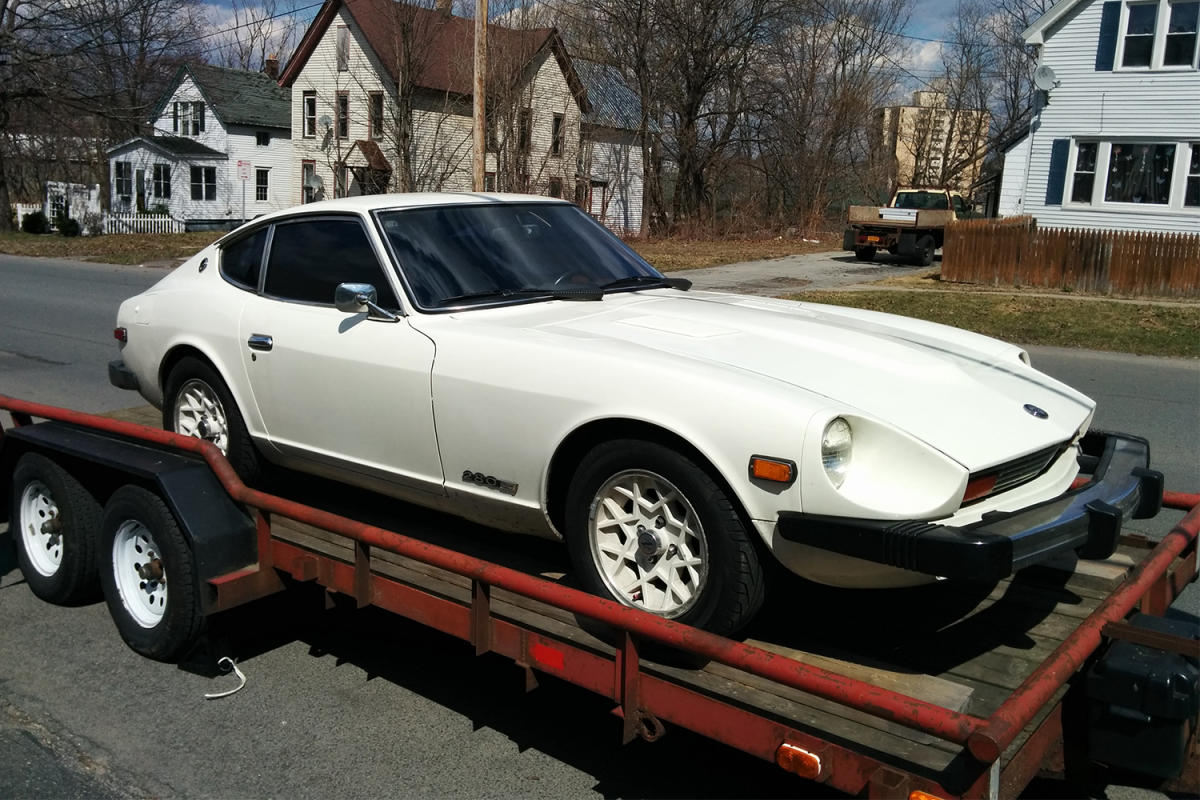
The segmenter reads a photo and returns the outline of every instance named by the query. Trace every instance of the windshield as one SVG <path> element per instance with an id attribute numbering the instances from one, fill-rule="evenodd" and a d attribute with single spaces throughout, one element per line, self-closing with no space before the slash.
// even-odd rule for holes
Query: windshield
<path id="1" fill-rule="evenodd" d="M 574 205 L 563 203 L 492 203 L 417 208 L 378 212 L 376 216 L 416 304 L 425 310 L 559 297 L 570 291 L 594 291 L 598 288 L 635 288 L 666 279 L 615 236 Z"/>
<path id="2" fill-rule="evenodd" d="M 948 210 L 948 205 L 947 195 L 943 192 L 917 191 L 908 191 L 897 193 L 894 207 L 904 209 L 933 210 Z"/>

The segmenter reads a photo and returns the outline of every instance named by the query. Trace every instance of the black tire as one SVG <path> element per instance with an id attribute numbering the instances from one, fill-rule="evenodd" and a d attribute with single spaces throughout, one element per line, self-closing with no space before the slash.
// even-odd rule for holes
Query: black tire
<path id="1" fill-rule="evenodd" d="M 173 661 L 182 656 L 200 634 L 204 626 L 199 584 L 192 552 L 169 509 L 156 494 L 137 486 L 127 485 L 117 490 L 105 506 L 100 528 L 101 582 L 109 611 L 123 640 L 135 651 L 154 660 Z"/>
<path id="2" fill-rule="evenodd" d="M 33 593 L 44 601 L 61 605 L 77 605 L 90 602 L 99 598 L 99 582 L 96 553 L 100 514 L 99 502 L 74 477 L 53 460 L 36 453 L 26 453 L 19 459 L 13 472 L 11 503 L 11 528 L 17 549 L 18 564 Z"/>
<path id="3" fill-rule="evenodd" d="M 863 261 L 872 261 L 875 257 L 877 250 L 875 247 L 869 246 L 855 248 L 855 255 L 858 260 Z"/>
<path id="4" fill-rule="evenodd" d="M 741 515 L 724 489 L 704 470 L 687 457 L 663 445 L 639 440 L 616 440 L 598 445 L 583 458 L 567 494 L 565 536 L 579 583 L 586 591 L 722 635 L 732 635 L 745 626 L 759 609 L 765 594 L 765 583 L 759 559 Z M 602 513 L 601 497 L 615 481 L 642 480 L 644 496 L 664 504 L 674 518 L 686 517 L 688 504 L 699 523 L 697 545 L 688 550 L 707 553 L 699 577 L 681 571 L 680 592 L 690 591 L 690 599 L 664 611 L 654 607 L 656 598 L 648 598 L 643 590 L 623 594 L 608 584 L 599 564 L 601 557 L 593 531 L 594 514 Z M 640 525 L 636 531 L 610 520 L 608 527 L 621 530 L 613 535 L 627 544 L 635 534 L 643 545 L 613 560 L 624 560 L 623 566 L 649 590 L 672 594 L 661 577 L 646 579 L 647 569 L 679 555 L 680 549 L 668 541 L 682 542 L 687 536 L 675 536 L 664 515 L 656 518 L 654 527 L 668 532 L 663 536 Z M 672 500 L 664 494 L 672 489 L 679 495 Z"/>
<path id="5" fill-rule="evenodd" d="M 914 265 L 927 267 L 933 264 L 936 247 L 936 242 L 932 236 L 926 235 L 918 239 L 916 243 L 913 258 Z"/>
<path id="6" fill-rule="evenodd" d="M 210 440 L 222 448 L 234 469 L 245 483 L 255 483 L 261 478 L 263 471 L 262 459 L 246 428 L 242 415 L 225 382 L 211 365 L 197 358 L 184 357 L 171 370 L 164 385 L 163 427 L 167 430 Z M 227 439 L 223 442 L 202 430 L 188 430 L 180 425 L 178 412 L 181 396 L 192 389 L 206 392 L 217 401 L 227 434 Z"/>

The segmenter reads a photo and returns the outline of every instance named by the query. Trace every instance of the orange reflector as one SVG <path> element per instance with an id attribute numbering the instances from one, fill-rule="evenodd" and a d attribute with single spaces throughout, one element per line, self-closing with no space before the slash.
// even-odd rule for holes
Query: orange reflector
<path id="1" fill-rule="evenodd" d="M 793 462 L 757 456 L 753 456 L 750 460 L 750 470 L 753 477 L 766 480 L 784 483 L 790 483 L 795 475 L 795 468 Z"/>
<path id="2" fill-rule="evenodd" d="M 945 800 L 942 798 L 919 790 L 915 790 L 909 793 L 909 800 Z"/>
<path id="3" fill-rule="evenodd" d="M 993 474 L 976 478 L 968 482 L 962 502 L 967 503 L 985 496 L 991 493 L 997 482 L 997 475 Z"/>
<path id="4" fill-rule="evenodd" d="M 784 769 L 807 779 L 817 779 L 821 772 L 821 762 L 819 757 L 815 754 L 785 742 L 777 749 L 776 760 L 777 764 Z"/>

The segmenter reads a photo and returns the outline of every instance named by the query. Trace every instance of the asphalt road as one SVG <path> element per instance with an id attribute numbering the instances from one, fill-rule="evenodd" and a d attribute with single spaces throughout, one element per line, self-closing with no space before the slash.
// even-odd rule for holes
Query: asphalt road
<path id="1" fill-rule="evenodd" d="M 69 609 L 38 602 L 23 584 L 0 535 L 0 795 L 8 797 L 329 797 L 438 796 L 507 797 L 768 797 L 825 794 L 773 767 L 675 728 L 659 743 L 618 744 L 619 723 L 603 699 L 549 679 L 527 696 L 519 669 L 494 657 L 473 658 L 469 646 L 375 611 L 324 610 L 320 594 L 291 593 L 239 611 L 219 622 L 250 681 L 242 692 L 224 700 L 206 701 L 202 694 L 233 686 L 231 676 L 211 678 L 141 658 L 122 645 L 102 603 Z M 162 272 L 0 257 L 0 392 L 99 412 L 137 404 L 139 397 L 107 387 L 105 364 L 113 356 L 112 319 L 118 301 L 157 280 Z M 1169 489 L 1200 489 L 1200 363 L 1034 347 L 1034 364 L 1088 392 L 1100 402 L 1097 425 L 1146 434 L 1154 443 L 1155 466 L 1167 472 Z M 1199 612 L 1194 585 L 1176 612 L 1194 621 Z M 1139 526 L 1157 535 L 1179 518 L 1177 514 Z M 825 270 L 847 267 L 832 259 Z"/>

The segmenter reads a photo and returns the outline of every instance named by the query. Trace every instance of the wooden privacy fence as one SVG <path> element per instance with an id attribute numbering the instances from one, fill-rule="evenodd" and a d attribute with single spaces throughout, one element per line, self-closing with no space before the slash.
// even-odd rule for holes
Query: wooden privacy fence
<path id="1" fill-rule="evenodd" d="M 954 222 L 947 230 L 942 257 L 942 279 L 951 281 L 997 285 L 1027 286 L 1129 295 L 1200 296 L 1200 235 L 1178 233 L 1042 228 L 1030 216 Z"/>
<path id="2" fill-rule="evenodd" d="M 185 233 L 185 224 L 165 214 L 158 215 L 142 214 L 110 214 L 104 215 L 104 234 L 152 233 Z"/>

